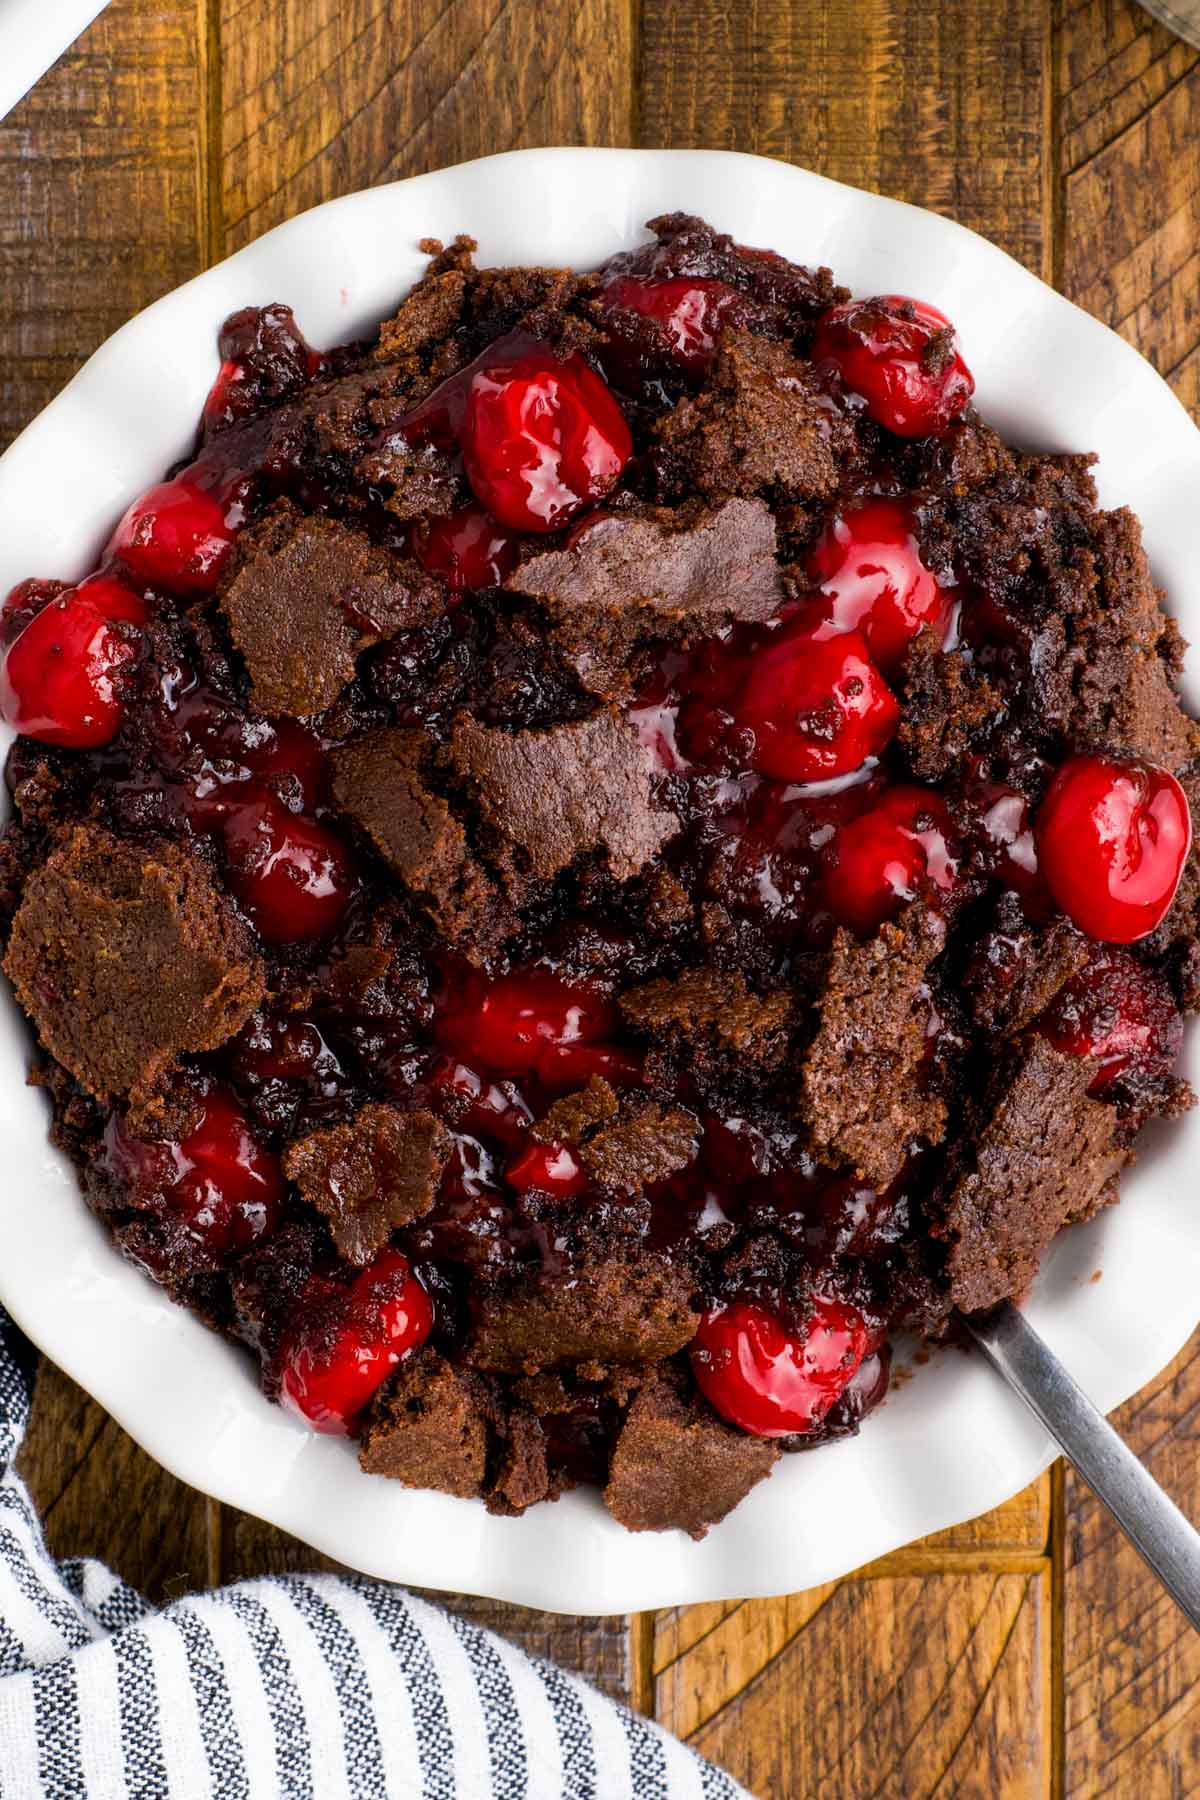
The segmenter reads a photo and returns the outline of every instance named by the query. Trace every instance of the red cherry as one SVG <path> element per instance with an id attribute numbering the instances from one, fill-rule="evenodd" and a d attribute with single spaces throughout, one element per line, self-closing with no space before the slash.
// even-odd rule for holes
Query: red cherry
<path id="1" fill-rule="evenodd" d="M 1055 900 L 1079 928 L 1095 939 L 1129 944 L 1151 933 L 1170 909 L 1190 847 L 1191 823 L 1186 793 L 1168 771 L 1143 762 L 1100 755 L 1078 755 L 1061 764 L 1038 811 L 1035 827 L 1041 870 Z"/>
<path id="2" fill-rule="evenodd" d="M 35 616 L 48 604 L 68 591 L 68 584 L 56 581 L 29 578 L 12 587 L 0 608 L 0 645 L 7 646 L 12 644 Z"/>
<path id="3" fill-rule="evenodd" d="M 537 1075 L 546 1087 L 561 1090 L 584 1086 L 594 1075 L 616 1086 L 640 1086 L 644 1080 L 643 1061 L 635 1052 L 607 1044 L 585 1043 L 565 1043 L 546 1045 L 539 1054 L 536 1067 Z"/>
<path id="4" fill-rule="evenodd" d="M 468 1065 L 446 1055 L 439 1059 L 430 1072 L 428 1082 L 433 1092 L 452 1096 L 455 1103 L 454 1123 L 472 1135 L 499 1141 L 505 1148 L 515 1151 L 523 1147 L 533 1118 L 529 1105 L 512 1082 L 491 1082 Z"/>
<path id="5" fill-rule="evenodd" d="M 337 926 L 355 885 L 353 866 L 345 846 L 330 830 L 307 816 L 291 813 L 272 793 L 259 792 L 227 808 L 219 824 L 227 852 L 229 884 L 248 911 L 262 937 L 275 944 L 325 937 Z"/>
<path id="6" fill-rule="evenodd" d="M 570 1148 L 561 1144 L 532 1143 L 504 1170 L 507 1183 L 521 1193 L 534 1188 L 558 1197 L 570 1197 L 585 1192 L 589 1180 Z"/>
<path id="7" fill-rule="evenodd" d="M 206 1096 L 199 1124 L 181 1140 L 162 1142 L 132 1138 L 119 1115 L 114 1114 L 104 1135 L 109 1164 L 122 1179 L 155 1199 L 214 1255 L 232 1254 L 265 1237 L 277 1225 L 283 1203 L 283 1181 L 277 1157 L 257 1141 L 246 1115 L 232 1094 L 220 1087 Z"/>
<path id="8" fill-rule="evenodd" d="M 322 740 L 312 729 L 291 718 L 253 719 L 223 705 L 202 688 L 180 697 L 174 715 L 179 741 L 175 759 L 187 770 L 193 786 L 187 802 L 190 814 L 201 828 L 221 818 L 246 796 L 245 783 L 255 777 L 260 787 L 286 778 L 306 808 L 317 806 L 323 793 L 328 763 Z M 201 772 L 193 780 L 198 749 L 202 760 Z"/>
<path id="9" fill-rule="evenodd" d="M 519 969 L 490 981 L 473 973 L 443 1002 L 435 1022 L 436 1041 L 450 1052 L 498 1073 L 520 1074 L 538 1069 L 543 1058 L 567 1046 L 593 1044 L 608 1036 L 617 1024 L 614 1006 L 584 983 L 573 983 L 547 969 Z"/>
<path id="10" fill-rule="evenodd" d="M 718 342 L 722 321 L 727 312 L 745 309 L 745 298 L 723 281 L 711 278 L 684 276 L 659 280 L 620 275 L 606 283 L 599 298 L 607 309 L 630 311 L 653 320 L 661 329 L 677 367 L 688 373 L 700 372 L 711 360 Z"/>
<path id="11" fill-rule="evenodd" d="M 885 671 L 895 667 L 922 626 L 929 623 L 943 637 L 950 617 L 951 599 L 920 558 L 914 509 L 906 502 L 881 497 L 847 508 L 829 523 L 809 554 L 808 573 L 821 589 L 820 615 L 837 631 L 860 630 L 875 663 Z"/>
<path id="12" fill-rule="evenodd" d="M 869 417 L 901 437 L 913 438 L 941 433 L 964 408 L 974 389 L 974 380 L 960 354 L 948 320 L 936 307 L 899 295 L 886 295 L 867 300 L 846 302 L 827 311 L 818 322 L 811 353 L 814 363 L 833 365 L 846 385 L 864 399 Z"/>
<path id="13" fill-rule="evenodd" d="M 147 615 L 145 604 L 121 583 L 98 575 L 52 600 L 38 611 L 6 652 L 0 674 L 0 713 L 18 732 L 38 740 L 78 748 L 94 748 L 109 742 L 118 732 L 124 712 L 114 678 L 137 656 L 137 636 L 120 625 L 144 625 Z"/>
<path id="14" fill-rule="evenodd" d="M 814 1295 L 812 1316 L 802 1332 L 789 1332 L 775 1316 L 757 1303 L 741 1301 L 704 1315 L 691 1347 L 691 1362 L 697 1385 L 715 1409 L 725 1418 L 754 1436 L 777 1437 L 809 1431 L 820 1423 L 855 1375 L 870 1345 L 866 1324 L 853 1307 Z"/>
<path id="15" fill-rule="evenodd" d="M 302 1328 L 284 1344 L 281 1401 L 323 1434 L 347 1435 L 356 1416 L 399 1363 L 428 1338 L 434 1324 L 431 1300 L 403 1254 L 390 1248 L 382 1251 L 371 1266 L 359 1274 L 343 1299 L 336 1328 L 326 1316 L 308 1336 Z"/>
<path id="16" fill-rule="evenodd" d="M 900 706 L 870 658 L 861 632 L 851 631 L 823 640 L 805 619 L 783 630 L 755 656 L 734 710 L 737 724 L 754 732 L 753 766 L 763 773 L 788 782 L 813 782 L 848 774 L 880 752 L 898 728 Z"/>
<path id="17" fill-rule="evenodd" d="M 1158 1076 L 1170 1074 L 1182 1039 L 1182 1022 L 1168 982 L 1160 975 L 1121 951 L 1103 951 L 1094 956 L 1087 968 L 1064 986 L 1036 1027 L 1057 1049 L 1069 1054 L 1096 1057 L 1101 1064 L 1088 1090 L 1093 1097 L 1105 1098 L 1119 1077 L 1128 1074 Z"/>
<path id="18" fill-rule="evenodd" d="M 524 352 L 480 361 L 470 381 L 459 437 L 467 477 L 478 499 L 497 520 L 513 529 L 543 533 L 554 530 L 612 490 L 633 448 L 628 426 L 609 387 L 576 353 L 561 361 L 548 346 L 536 344 Z"/>
<path id="19" fill-rule="evenodd" d="M 423 568 L 444 578 L 455 592 L 501 585 L 516 563 L 515 541 L 480 507 L 466 507 L 448 515 L 425 519 L 414 529 L 410 541 L 411 551 Z"/>
<path id="20" fill-rule="evenodd" d="M 236 532 L 230 517 L 240 511 L 184 474 L 152 488 L 130 505 L 110 539 L 106 554 L 116 558 L 145 584 L 181 594 L 207 594 L 216 588 Z"/>
<path id="21" fill-rule="evenodd" d="M 299 785 L 305 806 L 313 807 L 320 799 L 328 767 L 328 760 L 320 739 L 312 729 L 288 717 L 270 720 L 269 734 L 264 734 L 262 741 L 244 752 L 245 764 L 257 778 L 292 777 Z"/>
<path id="22" fill-rule="evenodd" d="M 211 430 L 240 418 L 249 409 L 247 402 L 251 384 L 247 380 L 245 367 L 238 361 L 226 359 L 222 363 L 204 404 L 202 417 L 205 427 Z"/>
<path id="23" fill-rule="evenodd" d="M 822 882 L 823 896 L 835 919 L 861 935 L 869 935 L 913 897 L 925 877 L 943 892 L 953 887 L 958 864 L 948 844 L 951 829 L 948 811 L 938 794 L 916 786 L 903 785 L 889 788 L 872 807 L 838 827 L 828 848 Z"/>

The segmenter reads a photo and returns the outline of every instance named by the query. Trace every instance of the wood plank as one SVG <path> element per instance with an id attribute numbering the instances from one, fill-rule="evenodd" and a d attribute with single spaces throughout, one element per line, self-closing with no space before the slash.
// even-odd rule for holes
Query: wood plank
<path id="1" fill-rule="evenodd" d="M 203 108 L 199 104 L 201 61 L 196 0 L 117 0 L 0 126 L 0 279 L 6 299 L 0 319 L 0 448 L 53 396 L 91 351 L 134 312 L 200 269 L 205 232 L 202 188 Z"/>
<path id="2" fill-rule="evenodd" d="M 642 0 L 641 142 L 649 146 L 703 146 L 751 151 L 797 162 L 824 174 L 938 210 L 988 234 L 1038 273 L 1049 268 L 1049 222 L 1045 196 L 1050 16 L 1038 0 L 951 0 L 934 8 L 883 0 L 834 0 L 819 9 L 802 0 L 765 0 L 754 6 L 729 6 L 725 0 Z"/>
<path id="3" fill-rule="evenodd" d="M 1051 1519 L 1051 1476 L 1048 1472 L 1037 1481 L 1007 1502 L 987 1514 L 926 1538 L 920 1547 L 924 1552 L 937 1554 L 948 1551 L 992 1554 L 998 1552 L 1026 1552 L 1043 1553 L 1047 1550 Z"/>
<path id="4" fill-rule="evenodd" d="M 53 1555 L 97 1557 L 157 1603 L 209 1585 L 215 1573 L 210 1558 L 210 1532 L 216 1504 L 167 1474 L 95 1402 L 45 1358 L 38 1370 L 30 1428 L 18 1459 L 18 1469 L 28 1483 Z"/>
<path id="5" fill-rule="evenodd" d="M 656 1716 L 733 1773 L 761 1800 L 833 1800 L 833 1796 L 873 1796 L 880 1800 L 930 1800 L 951 1795 L 982 1800 L 1030 1800 L 1050 1792 L 1049 1691 L 1049 1571 L 1045 1563 L 1035 1571 L 851 1579 L 779 1602 L 747 1601 L 659 1614 L 655 1636 L 654 1669 Z"/>
<path id="6" fill-rule="evenodd" d="M 1059 276 L 1064 291 L 1136 344 L 1173 383 L 1181 399 L 1200 416 L 1200 77 L 1200 57 L 1147 18 L 1130 0 L 1087 0 L 1072 6 L 1060 0 L 1060 77 L 1062 84 L 1063 222 Z"/>
<path id="7" fill-rule="evenodd" d="M 225 241 L 234 249 L 280 220 L 335 195 L 488 153 L 537 144 L 627 143 L 631 140 L 632 52 L 629 0 L 420 0 L 399 8 L 376 0 L 221 0 Z"/>
<path id="8" fill-rule="evenodd" d="M 1200 1639 L 1080 1480 L 1068 1469 L 1065 1480 L 1065 1511 L 1063 1653 L 1066 1795 L 1075 1800 L 1134 1794 L 1183 1800 L 1200 1789 Z M 1200 1518 L 1200 1332 L 1167 1371 L 1118 1412 L 1114 1422 L 1190 1518 Z"/>

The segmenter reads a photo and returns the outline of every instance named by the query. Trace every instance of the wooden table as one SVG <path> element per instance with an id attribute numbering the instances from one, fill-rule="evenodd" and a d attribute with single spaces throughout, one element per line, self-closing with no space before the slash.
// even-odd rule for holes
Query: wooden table
<path id="1" fill-rule="evenodd" d="M 92 348 L 141 305 L 294 212 L 348 190 L 508 147 L 572 142 L 738 148 L 781 157 L 948 213 L 981 230 L 1136 343 L 1200 412 L 1200 59 L 1125 0 L 828 0 L 231 0 L 118 0 L 0 129 L 1 443 L 46 402 Z M 997 1512 L 809 1594 L 593 1621 L 557 1618 L 463 1598 L 455 1606 L 598 1680 L 726 1764 L 763 1800 L 923 1800 L 927 1797 L 1121 1796 L 1181 1800 L 1200 1791 L 1200 1644 L 1077 1482 L 1060 1468 Z M 252 1572 L 311 1566 L 304 1547 L 183 1487 L 154 1466 L 80 1391 L 44 1364 L 24 1463 L 56 1551 L 100 1555 L 158 1598 Z M 1200 1514 L 1200 1338 L 1122 1413 L 1119 1423 L 1186 1508 Z"/>

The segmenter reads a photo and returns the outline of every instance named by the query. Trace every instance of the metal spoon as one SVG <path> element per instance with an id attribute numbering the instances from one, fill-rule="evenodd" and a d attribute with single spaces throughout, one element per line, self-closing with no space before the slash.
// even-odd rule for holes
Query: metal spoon
<path id="1" fill-rule="evenodd" d="M 963 1322 L 995 1368 L 1028 1405 L 1165 1586 L 1195 1628 L 1200 1629 L 1200 1534 L 1101 1414 L 1023 1316 L 1009 1301 L 965 1318 Z"/>

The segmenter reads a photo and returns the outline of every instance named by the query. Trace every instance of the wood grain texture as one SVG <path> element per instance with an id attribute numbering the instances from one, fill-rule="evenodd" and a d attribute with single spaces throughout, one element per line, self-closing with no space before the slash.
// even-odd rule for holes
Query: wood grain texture
<path id="1" fill-rule="evenodd" d="M 0 312 L 0 448 L 52 397 L 92 350 L 133 313 L 196 272 L 201 265 L 203 230 L 201 63 L 196 0 L 117 0 L 0 126 L 0 276 L 5 300 Z"/>
<path id="2" fill-rule="evenodd" d="M 1051 1519 L 1051 1481 L 1049 1472 L 1008 1501 L 987 1514 L 924 1539 L 923 1549 L 935 1553 L 947 1551 L 980 1553 L 1011 1552 L 1043 1553 L 1047 1551 Z"/>
<path id="3" fill-rule="evenodd" d="M 210 1585 L 218 1573 L 212 1551 L 218 1507 L 166 1473 L 84 1392 L 45 1359 L 38 1370 L 31 1425 L 18 1460 L 18 1469 L 28 1484 L 54 1556 L 91 1556 L 106 1562 L 129 1583 L 158 1603 Z"/>
<path id="4" fill-rule="evenodd" d="M 221 9 L 223 209 L 227 245 L 234 249 L 281 219 L 341 193 L 486 154 L 534 144 L 629 143 L 631 134 L 632 52 L 630 0 L 543 0 L 415 0 L 401 7 L 380 0 L 223 0 Z"/>
<path id="5" fill-rule="evenodd" d="M 1038 273 L 1048 268 L 1049 244 L 1045 201 L 1050 18 L 1040 0 L 951 0 L 932 8 L 898 0 L 831 0 L 820 8 L 801 0 L 728 5 L 727 0 L 642 0 L 641 142 L 649 146 L 702 146 L 749 151 L 791 160 L 827 175 L 938 210 L 988 233 Z"/>
<path id="6" fill-rule="evenodd" d="M 1066 1518 L 1063 1583 L 1063 1661 L 1066 1794 L 1073 1800 L 1139 1795 L 1151 1800 L 1186 1800 L 1200 1789 L 1200 1639 L 1082 1483 L 1068 1470 L 1065 1482 Z M 1199 1333 L 1168 1370 L 1118 1412 L 1114 1422 L 1190 1518 L 1200 1518 L 1200 1337 Z"/>
<path id="7" fill-rule="evenodd" d="M 927 1577 L 855 1579 L 778 1602 L 747 1601 L 660 1615 L 655 1637 L 654 1679 L 657 1717 L 727 1768 L 764 1800 L 930 1800 L 951 1795 L 978 1800 L 1031 1800 L 1050 1792 L 1049 1687 L 1049 1573 L 1045 1566 L 1035 1572 L 975 1572 Z"/>
<path id="8" fill-rule="evenodd" d="M 1136 344 L 1172 382 L 1182 401 L 1200 415 L 1200 53 L 1188 49 L 1128 0 L 1087 0 L 1076 6 L 1064 1 L 1060 30 L 1062 221 L 1059 279 L 1064 291 Z"/>

